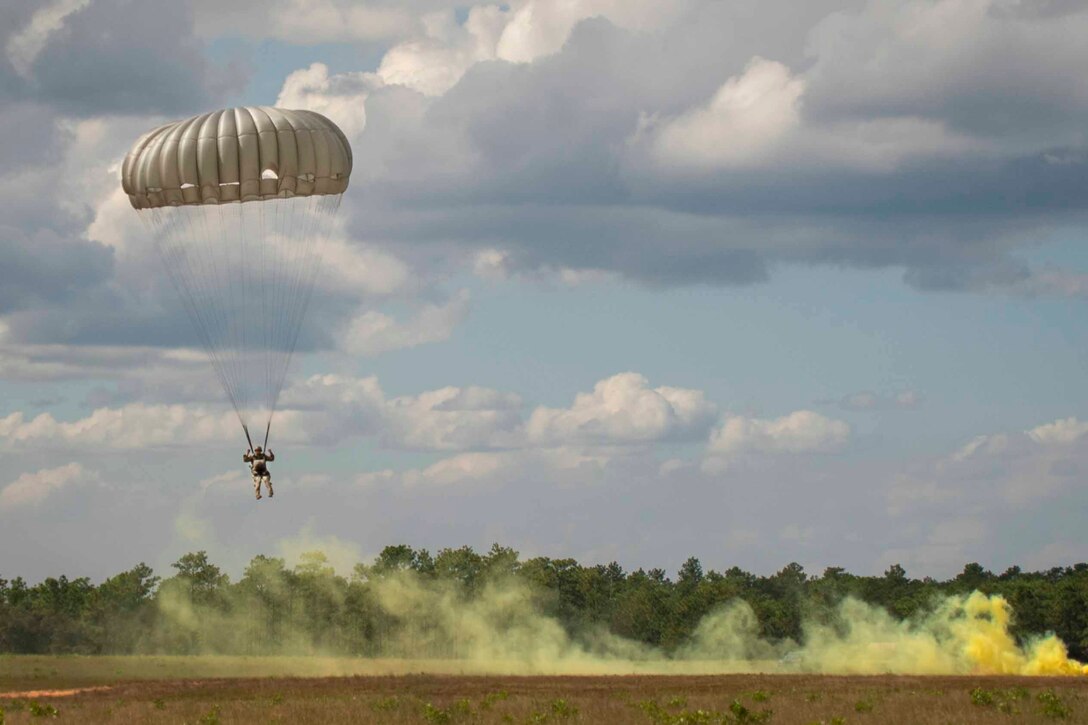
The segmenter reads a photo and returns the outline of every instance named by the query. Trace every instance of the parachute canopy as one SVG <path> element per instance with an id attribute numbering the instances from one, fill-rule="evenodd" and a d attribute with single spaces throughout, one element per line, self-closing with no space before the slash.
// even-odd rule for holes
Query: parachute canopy
<path id="1" fill-rule="evenodd" d="M 318 195 L 336 195 L 345 192 L 353 163 L 349 143 L 340 128 L 316 112 L 265 107 L 243 107 L 217 111 L 162 125 L 141 137 L 127 155 L 122 168 L 122 186 L 136 209 L 181 205 Z"/>
<path id="2" fill-rule="evenodd" d="M 208 353 L 214 369 L 248 436 L 257 415 L 266 416 L 265 442 L 320 266 L 323 241 L 331 233 L 342 193 L 346 190 L 352 166 L 351 148 L 341 129 L 317 112 L 266 107 L 244 107 L 217 111 L 162 125 L 141 137 L 124 158 L 121 183 L 134 208 L 140 213 Z"/>

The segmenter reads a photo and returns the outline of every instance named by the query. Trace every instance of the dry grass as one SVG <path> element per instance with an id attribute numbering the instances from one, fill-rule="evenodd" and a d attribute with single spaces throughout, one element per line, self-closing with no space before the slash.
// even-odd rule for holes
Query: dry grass
<path id="1" fill-rule="evenodd" d="M 115 723 L 249 723 L 253 722 L 314 723 L 631 723 L 677 725 L 765 721 L 772 724 L 891 723 L 932 724 L 1088 722 L 1088 678 L 749 675 L 677 676 L 501 676 L 403 675 L 335 677 L 281 677 L 157 680 L 145 670 L 142 681 L 131 679 L 107 689 L 54 698 L 0 699 L 7 725 L 47 720 L 55 707 L 59 721 Z M 70 687 L 85 683 L 95 664 L 116 667 L 124 664 L 112 659 L 84 658 L 58 667 L 51 684 Z M 61 667 L 82 671 L 83 682 L 61 681 Z M 13 663 L 8 661 L 4 679 L 9 682 Z M 96 684 L 115 676 L 107 670 Z M 285 666 L 281 663 L 264 663 L 267 669 Z"/>

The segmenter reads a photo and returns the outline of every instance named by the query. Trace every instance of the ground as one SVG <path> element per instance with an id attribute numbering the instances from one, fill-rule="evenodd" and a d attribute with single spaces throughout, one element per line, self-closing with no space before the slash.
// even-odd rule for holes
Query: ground
<path id="1" fill-rule="evenodd" d="M 1088 677 L 1048 678 L 969 676 L 838 676 L 778 674 L 574 676 L 518 676 L 455 674 L 459 664 L 310 658 L 44 657 L 0 656 L 0 723 L 35 723 L 51 717 L 72 722 L 117 723 L 462 723 L 636 723 L 670 725 L 713 723 L 881 724 L 1012 723 L 1088 722 Z M 446 674 L 407 674 L 413 669 L 442 670 Z"/>

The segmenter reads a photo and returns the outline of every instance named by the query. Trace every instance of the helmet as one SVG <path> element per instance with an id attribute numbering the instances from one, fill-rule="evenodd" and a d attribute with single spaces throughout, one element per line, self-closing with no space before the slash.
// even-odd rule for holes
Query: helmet
<path id="1" fill-rule="evenodd" d="M 261 453 L 262 451 L 262 447 L 260 446 L 256 446 L 255 451 L 257 453 Z"/>

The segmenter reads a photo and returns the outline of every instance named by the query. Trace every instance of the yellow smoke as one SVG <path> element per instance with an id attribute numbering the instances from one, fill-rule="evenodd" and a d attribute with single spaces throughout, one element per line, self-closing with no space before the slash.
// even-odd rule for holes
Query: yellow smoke
<path id="1" fill-rule="evenodd" d="M 703 617 L 688 644 L 669 653 L 597 627 L 571 633 L 556 619 L 541 612 L 539 593 L 514 577 L 488 582 L 469 596 L 452 584 L 402 572 L 367 582 L 382 627 L 370 635 L 370 650 L 379 659 L 353 660 L 352 671 L 394 662 L 407 671 L 509 674 L 581 674 L 779 672 L 795 671 L 828 674 L 982 674 L 1067 675 L 1088 674 L 1088 666 L 1069 658 L 1065 645 L 1053 634 L 1019 645 L 1010 632 L 1012 611 L 1005 598 L 978 593 L 948 597 L 923 617 L 901 622 L 881 608 L 848 597 L 830 614 L 804 623 L 804 644 L 761 639 L 758 619 L 748 603 L 737 599 Z M 159 651 L 173 651 L 180 635 L 189 652 L 211 654 L 340 655 L 346 651 L 335 641 L 316 641 L 305 624 L 328 617 L 328 612 L 303 612 L 292 629 L 279 632 L 274 644 L 267 640 L 263 612 L 236 607 L 211 609 L 193 605 L 186 596 L 168 592 L 159 601 L 166 634 L 158 635 Z"/>
<path id="2" fill-rule="evenodd" d="M 837 625 L 806 625 L 806 644 L 799 656 L 800 668 L 823 673 L 986 674 L 1048 675 L 1088 674 L 1088 667 L 1069 658 L 1065 645 L 1053 634 L 1019 646 L 1009 631 L 1013 612 L 1007 601 L 999 595 L 988 596 L 977 591 L 969 595 L 948 597 L 919 622 L 899 621 L 883 610 L 853 599 L 845 600 L 839 607 Z"/>

